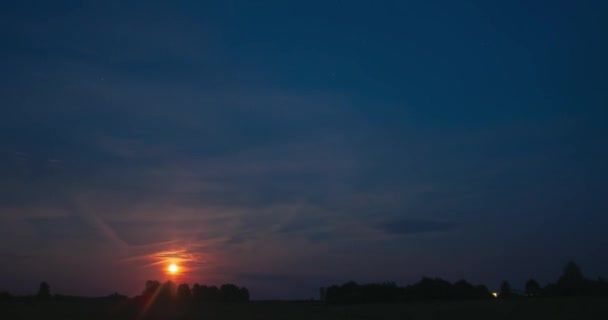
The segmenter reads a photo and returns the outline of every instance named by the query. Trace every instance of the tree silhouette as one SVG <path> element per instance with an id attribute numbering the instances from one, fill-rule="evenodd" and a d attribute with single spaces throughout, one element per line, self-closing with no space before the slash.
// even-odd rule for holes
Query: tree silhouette
<path id="1" fill-rule="evenodd" d="M 242 287 L 238 290 L 240 291 L 240 296 L 241 302 L 245 302 L 249 301 L 250 297 L 249 291 L 246 287 Z"/>
<path id="2" fill-rule="evenodd" d="M 216 302 L 246 302 L 250 300 L 249 290 L 244 287 L 239 287 L 233 284 L 224 284 L 219 288 L 215 286 L 207 286 L 196 283 L 190 288 L 187 283 L 183 283 L 178 286 L 172 281 L 168 281 L 162 284 L 155 280 L 148 280 L 141 296 L 135 299 L 142 305 L 149 303 L 153 305 L 166 306 L 176 302 L 186 303 L 189 302 L 195 303 Z"/>
<path id="3" fill-rule="evenodd" d="M 451 285 L 448 281 L 438 278 L 433 279 L 428 277 L 423 277 L 419 282 L 407 287 L 405 292 L 410 296 L 419 299 L 445 299 L 450 297 L 451 292 Z"/>
<path id="4" fill-rule="evenodd" d="M 220 287 L 221 296 L 223 301 L 228 302 L 238 302 L 247 301 L 248 299 L 248 290 L 247 293 L 247 300 L 242 296 L 242 292 L 241 291 L 236 285 L 232 284 L 225 284 Z"/>
<path id="5" fill-rule="evenodd" d="M 512 297 L 512 292 L 510 284 L 506 281 L 503 281 L 500 288 L 499 298 L 503 299 L 507 299 Z"/>
<path id="6" fill-rule="evenodd" d="M 525 285 L 525 294 L 528 296 L 537 296 L 541 294 L 541 287 L 538 282 L 533 279 L 531 279 L 527 281 Z"/>
<path id="7" fill-rule="evenodd" d="M 177 288 L 177 296 L 179 301 L 183 302 L 187 302 L 191 300 L 192 298 L 192 294 L 190 288 L 188 284 L 182 283 L 184 284 L 180 284 Z"/>
<path id="8" fill-rule="evenodd" d="M 581 283 L 584 281 L 584 277 L 580 268 L 575 262 L 571 261 L 566 264 L 563 270 L 562 276 L 558 279 L 558 284 L 569 285 L 576 285 Z"/>
<path id="9" fill-rule="evenodd" d="M 460 280 L 453 284 L 452 289 L 451 296 L 455 297 L 464 298 L 474 298 L 476 294 L 476 290 L 475 289 L 471 284 L 464 280 Z"/>
<path id="10" fill-rule="evenodd" d="M 197 283 L 195 283 L 192 287 L 191 293 L 192 295 L 192 299 L 195 301 L 202 301 L 201 289 L 201 285 Z"/>
<path id="11" fill-rule="evenodd" d="M 585 278 L 579 266 L 575 262 L 571 261 L 565 265 L 562 274 L 555 285 L 551 286 L 549 294 L 561 296 L 576 296 L 593 294 L 593 287 L 597 287 L 597 283 Z"/>
<path id="12" fill-rule="evenodd" d="M 51 297 L 50 286 L 45 282 L 41 282 L 39 288 L 37 295 L 37 299 L 42 300 L 49 300 Z"/>
<path id="13" fill-rule="evenodd" d="M 146 296 L 150 296 L 154 294 L 160 287 L 161 285 L 159 281 L 153 280 L 146 281 L 144 292 L 143 290 L 142 295 Z"/>
<path id="14" fill-rule="evenodd" d="M 160 302 L 168 302 L 174 300 L 176 297 L 176 287 L 175 283 L 171 281 L 167 281 L 161 285 L 158 295 L 156 300 Z"/>
<path id="15" fill-rule="evenodd" d="M 204 286 L 200 286 L 200 290 L 199 297 L 200 301 L 210 302 L 221 301 L 222 299 L 220 291 L 220 289 L 215 286 L 210 286 L 210 287 L 203 285 Z"/>

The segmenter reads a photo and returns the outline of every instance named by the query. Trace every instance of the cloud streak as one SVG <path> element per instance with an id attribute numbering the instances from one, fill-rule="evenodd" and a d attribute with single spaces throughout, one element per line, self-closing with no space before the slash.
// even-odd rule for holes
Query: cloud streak
<path id="1" fill-rule="evenodd" d="M 443 233 L 453 231 L 456 226 L 454 223 L 441 221 L 429 220 L 407 219 L 401 219 L 399 220 L 390 221 L 377 225 L 379 229 L 389 234 L 398 235 L 410 235 L 434 233 Z"/>

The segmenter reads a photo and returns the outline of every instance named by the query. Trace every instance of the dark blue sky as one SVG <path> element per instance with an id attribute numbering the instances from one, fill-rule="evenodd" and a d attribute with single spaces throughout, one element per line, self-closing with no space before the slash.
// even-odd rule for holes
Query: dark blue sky
<path id="1" fill-rule="evenodd" d="M 146 278 L 166 279 L 163 269 L 169 261 L 177 261 L 186 271 L 175 280 L 216 284 L 230 281 L 249 286 L 254 298 L 305 298 L 317 295 L 318 286 L 351 280 L 413 282 L 423 275 L 483 282 L 493 289 L 505 278 L 518 288 L 530 275 L 544 283 L 556 279 L 564 262 L 574 258 L 589 277 L 608 274 L 608 204 L 606 180 L 608 173 L 608 1 L 412 1 L 1 1 L 0 11 L 0 201 L 0 290 L 32 293 L 41 279 L 50 282 L 53 290 L 68 294 L 139 293 Z"/>

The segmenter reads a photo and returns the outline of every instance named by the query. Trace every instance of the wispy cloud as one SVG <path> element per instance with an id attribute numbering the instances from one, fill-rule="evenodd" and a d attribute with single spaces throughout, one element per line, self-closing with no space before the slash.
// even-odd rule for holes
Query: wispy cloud
<path id="1" fill-rule="evenodd" d="M 450 222 L 437 221 L 433 220 L 401 219 L 400 220 L 396 220 L 385 222 L 377 226 L 381 230 L 389 234 L 400 235 L 408 235 L 432 233 L 441 233 L 451 231 L 457 226 L 454 223 Z"/>

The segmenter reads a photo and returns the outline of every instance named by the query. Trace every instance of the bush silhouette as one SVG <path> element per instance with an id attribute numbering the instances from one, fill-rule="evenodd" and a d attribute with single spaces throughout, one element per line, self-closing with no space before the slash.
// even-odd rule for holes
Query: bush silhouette
<path id="1" fill-rule="evenodd" d="M 109 295 L 105 297 L 107 300 L 116 301 L 121 301 L 128 300 L 128 298 L 126 295 L 122 295 L 116 292 L 114 293 Z"/>
<path id="2" fill-rule="evenodd" d="M 406 288 L 408 296 L 412 297 L 412 298 L 429 300 L 436 299 L 445 299 L 450 297 L 451 285 L 449 282 L 439 278 L 432 279 L 427 277 L 423 277 L 423 279 L 417 283 L 407 288 Z"/>
<path id="3" fill-rule="evenodd" d="M 538 296 L 540 295 L 542 291 L 541 287 L 538 282 L 533 279 L 531 279 L 526 282 L 525 287 L 525 294 L 528 296 Z"/>
<path id="4" fill-rule="evenodd" d="M 0 301 L 6 301 L 12 299 L 12 295 L 8 292 L 3 292 L 5 291 L 1 292 L 0 293 Z"/>
<path id="5" fill-rule="evenodd" d="M 488 299 L 492 297 L 489 291 L 486 287 L 482 285 L 474 286 L 463 279 L 453 284 L 452 289 L 450 296 L 456 299 L 481 299 L 485 298 Z"/>
<path id="6" fill-rule="evenodd" d="M 45 282 L 41 282 L 39 288 L 37 295 L 36 294 L 37 299 L 42 300 L 47 300 L 51 299 L 51 297 L 50 286 Z"/>
<path id="7" fill-rule="evenodd" d="M 608 281 L 607 281 L 601 277 L 599 277 L 594 287 L 593 292 L 594 295 L 603 296 L 608 296 Z"/>
<path id="8" fill-rule="evenodd" d="M 513 295 L 509 282 L 505 281 L 503 281 L 500 287 L 500 289 L 499 298 L 503 299 L 507 299 L 512 297 Z"/>

